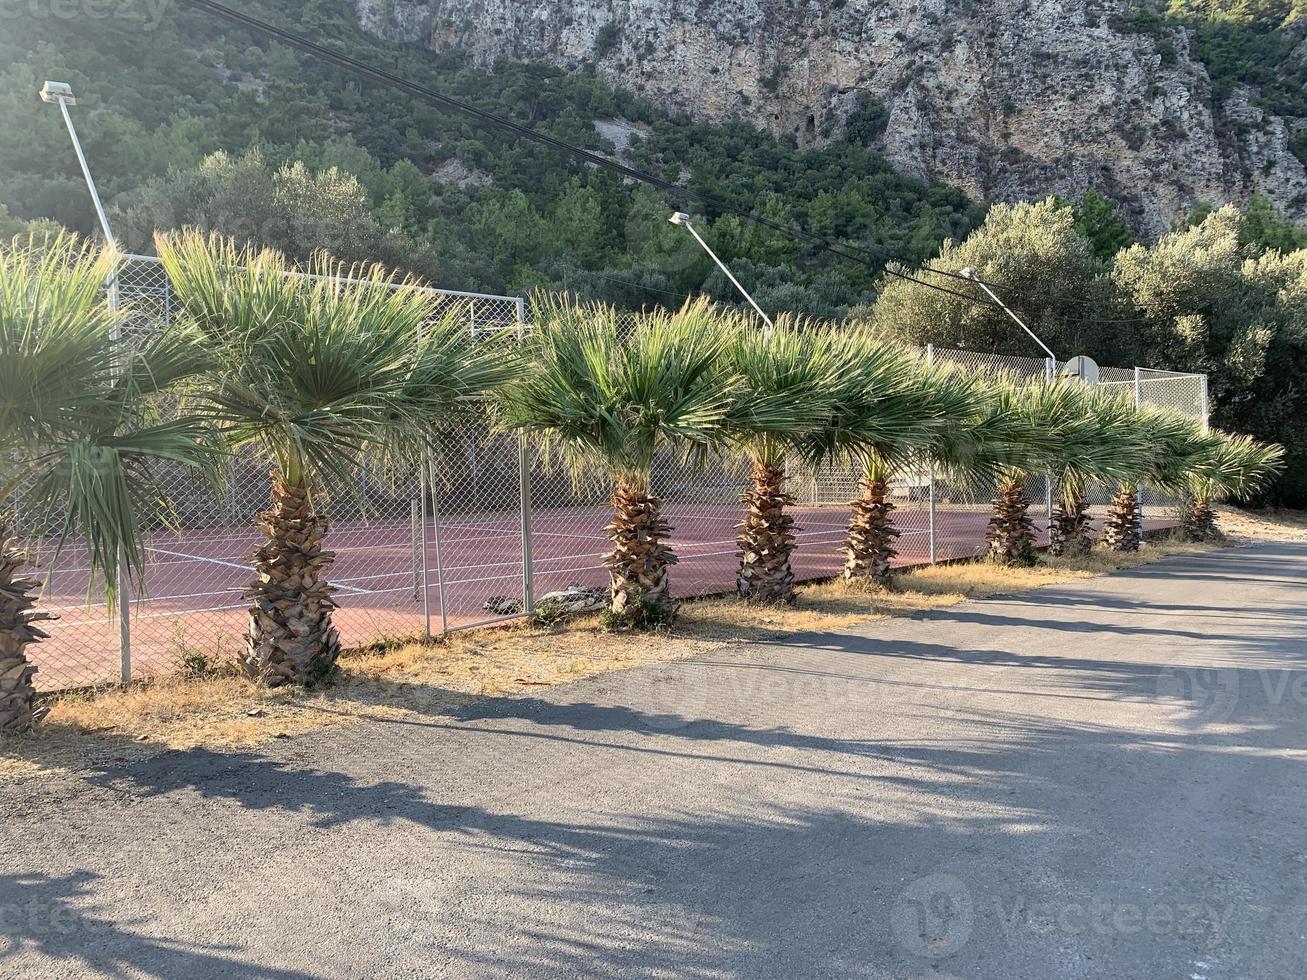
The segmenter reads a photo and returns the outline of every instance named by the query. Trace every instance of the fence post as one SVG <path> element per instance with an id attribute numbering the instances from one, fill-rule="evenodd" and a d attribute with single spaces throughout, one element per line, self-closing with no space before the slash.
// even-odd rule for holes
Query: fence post
<path id="1" fill-rule="evenodd" d="M 1137 412 L 1142 404 L 1142 369 L 1138 365 L 1134 369 L 1134 405 Z M 1135 493 L 1137 505 L 1137 514 L 1142 526 L 1144 515 L 1144 494 L 1145 488 L 1142 482 L 1136 484 Z"/>
<path id="2" fill-rule="evenodd" d="M 928 516 L 929 560 L 932 565 L 937 563 L 937 516 L 936 475 L 933 457 L 929 465 Z M 927 344 L 926 351 L 927 363 L 933 365 L 934 361 L 934 344 Z"/>
<path id="3" fill-rule="evenodd" d="M 424 454 L 423 465 L 427 475 L 426 481 L 430 494 L 438 593 L 440 603 L 441 635 L 448 633 L 448 621 L 446 588 L 447 582 L 444 568 L 440 527 L 440 511 L 434 477 L 434 468 L 429 443 Z"/>
<path id="4" fill-rule="evenodd" d="M 531 492 L 529 450 L 527 435 L 523 432 L 519 436 L 518 457 L 520 490 L 521 534 L 523 561 L 523 609 L 528 615 L 535 612 L 533 576 L 532 496 Z M 516 307 L 518 341 L 520 346 L 524 335 L 525 313 L 525 300 L 518 296 Z"/>
<path id="5" fill-rule="evenodd" d="M 424 629 L 423 634 L 425 639 L 431 639 L 430 587 L 426 532 L 428 525 L 430 498 L 429 475 L 427 465 L 427 454 L 425 446 L 419 460 L 420 475 L 419 482 L 420 504 L 420 567 Z"/>
<path id="6" fill-rule="evenodd" d="M 132 677 L 131 622 L 131 591 L 128 556 L 125 547 L 119 547 L 116 557 L 117 569 L 120 666 L 120 681 L 124 686 L 130 684 Z M 111 312 L 119 309 L 119 284 L 116 264 L 106 284 L 106 305 Z M 122 341 L 118 318 L 114 316 L 112 322 L 111 342 L 116 348 Z M 109 235 L 109 243 L 113 245 L 113 239 Z M 99 201 L 97 196 L 96 203 L 98 208 Z"/>
<path id="7" fill-rule="evenodd" d="M 1208 386 L 1208 375 L 1204 373 L 1200 375 L 1200 408 L 1202 421 L 1203 431 L 1206 432 L 1210 431 L 1210 408 Z"/>
<path id="8" fill-rule="evenodd" d="M 421 560 L 419 554 L 419 542 L 425 545 L 425 528 L 422 523 L 422 506 L 421 499 L 410 499 L 410 526 L 411 546 L 410 551 L 412 584 L 414 602 L 419 599 L 422 586 L 421 571 Z"/>
<path id="9" fill-rule="evenodd" d="M 1054 512 L 1053 495 L 1053 475 L 1050 470 L 1046 475 L 1046 519 L 1050 547 L 1052 542 L 1051 535 Z M 1045 361 L 1045 377 L 1047 382 L 1051 382 L 1054 378 L 1056 371 L 1056 363 L 1053 357 L 1047 357 Z"/>

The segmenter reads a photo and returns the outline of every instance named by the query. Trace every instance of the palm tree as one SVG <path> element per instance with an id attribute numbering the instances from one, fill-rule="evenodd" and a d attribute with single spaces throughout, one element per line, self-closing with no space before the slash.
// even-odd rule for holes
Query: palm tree
<path id="1" fill-rule="evenodd" d="M 661 513 L 662 501 L 651 492 L 650 479 L 655 456 L 664 446 L 704 454 L 718 438 L 734 397 L 733 385 L 722 369 L 721 356 L 730 339 L 709 305 L 701 301 L 689 303 L 675 314 L 659 313 L 643 317 L 631 330 L 621 329 L 615 309 L 597 304 L 578 305 L 564 300 L 540 300 L 535 307 L 536 328 L 528 342 L 530 370 L 500 394 L 504 426 L 537 434 L 546 452 L 561 451 L 576 483 L 599 471 L 612 483 L 612 519 L 606 531 L 614 547 L 603 563 L 610 575 L 610 619 L 632 626 L 668 621 L 675 611 L 669 588 L 669 570 L 677 558 L 667 542 L 671 529 Z"/>
<path id="2" fill-rule="evenodd" d="M 326 578 L 335 555 L 322 548 L 330 526 L 322 503 L 326 493 L 351 492 L 362 460 L 382 465 L 417 459 L 423 446 L 464 416 L 466 403 L 511 378 L 516 364 L 510 347 L 471 336 L 457 310 L 438 317 L 435 297 L 412 279 L 398 279 L 379 266 L 342 266 L 324 254 L 316 256 L 301 275 L 278 253 L 240 248 L 230 239 L 188 232 L 157 237 L 157 248 L 180 305 L 215 360 L 200 403 L 232 450 L 252 446 L 271 466 L 270 506 L 256 520 L 264 541 L 249 554 L 255 575 L 243 595 L 252 604 L 242 663 L 247 674 L 270 685 L 314 683 L 332 674 L 341 648 L 332 620 L 334 588 Z"/>
<path id="3" fill-rule="evenodd" d="M 1184 493 L 1195 468 L 1215 447 L 1220 436 L 1202 431 L 1195 419 L 1177 412 L 1153 406 L 1141 406 L 1135 415 L 1134 425 L 1147 447 L 1140 470 L 1130 479 L 1117 484 L 1108 516 L 1105 521 L 1100 540 L 1109 551 L 1126 552 L 1137 551 L 1143 540 L 1143 524 L 1138 492 L 1141 484 L 1169 493 Z"/>
<path id="4" fill-rule="evenodd" d="M 1054 482 L 1055 507 L 1049 530 L 1050 553 L 1056 556 L 1085 557 L 1093 547 L 1086 487 L 1091 482 L 1118 483 L 1147 464 L 1153 445 L 1149 432 L 1132 400 L 1108 389 L 1089 389 L 1069 381 L 1072 390 L 1079 389 L 1084 401 L 1084 417 L 1063 416 L 1067 424 L 1054 429 L 1052 478 Z M 1081 410 L 1068 403 L 1063 412 Z"/>
<path id="5" fill-rule="evenodd" d="M 1249 495 L 1265 487 L 1282 470 L 1284 451 L 1281 445 L 1263 443 L 1247 436 L 1215 432 L 1216 439 L 1194 464 L 1188 479 L 1187 507 L 1182 515 L 1181 530 L 1183 535 L 1191 540 L 1202 541 L 1220 540 L 1222 536 L 1211 505 L 1213 501 Z"/>
<path id="6" fill-rule="evenodd" d="M 1089 388 L 1074 380 L 1062 379 L 1016 387 L 1011 396 L 1029 425 L 1044 435 L 1039 451 L 1019 462 L 1010 461 L 1001 475 L 987 537 L 991 558 L 1005 564 L 1029 563 L 1034 557 L 1035 530 L 1028 514 L 1029 500 L 1024 491 L 1024 483 L 1033 473 L 1046 472 L 1052 481 L 1057 508 L 1049 534 L 1054 553 L 1082 554 L 1088 550 L 1088 526 L 1083 490 L 1090 480 L 1127 480 L 1141 465 L 1147 448 L 1134 427 L 1134 407 L 1129 400 L 1100 389 Z"/>
<path id="7" fill-rule="evenodd" d="M 130 579 L 141 581 L 145 555 L 138 528 L 147 516 L 166 516 L 168 503 L 151 466 L 162 459 L 212 474 L 203 423 L 193 417 L 156 420 L 157 396 L 192 375 L 201 362 L 192 336 L 182 329 L 163 329 L 132 351 L 114 339 L 128 311 L 112 310 L 105 301 L 104 285 L 116 269 L 117 255 L 66 235 L 15 240 L 0 249 L 0 457 L 7 465 L 0 477 L 0 501 L 18 500 L 29 515 L 30 531 L 56 537 L 55 560 L 68 540 L 84 541 L 93 580 L 102 577 L 110 606 L 130 583 L 119 580 L 121 555 Z M 43 714 L 34 705 L 33 666 L 27 658 L 26 648 L 48 636 L 36 624 L 51 617 L 37 609 L 38 580 L 24 571 L 29 558 L 20 546 L 15 516 L 0 513 L 0 732 L 25 731 Z"/>
<path id="8" fill-rule="evenodd" d="M 752 486 L 743 492 L 744 515 L 739 527 L 740 566 L 736 590 L 741 597 L 761 602 L 788 603 L 794 599 L 794 578 L 790 559 L 795 547 L 795 521 L 784 509 L 794 501 L 785 491 L 788 460 L 807 436 L 829 416 L 832 400 L 840 382 L 842 362 L 829 356 L 832 341 L 829 332 L 805 321 L 782 316 L 773 329 L 762 333 L 752 325 L 752 320 L 723 319 L 722 328 L 733 336 L 724 356 L 725 369 L 736 379 L 739 387 L 722 423 L 722 440 L 730 451 L 748 460 Z"/>
<path id="9" fill-rule="evenodd" d="M 964 448 L 973 448 L 964 420 L 974 420 L 979 411 L 980 387 L 955 370 L 924 364 L 916 353 L 879 340 L 864 330 L 850 330 L 830 338 L 828 356 L 832 366 L 833 394 L 826 419 L 803 440 L 804 455 L 814 467 L 836 462 L 854 465 L 860 476 L 861 496 L 850 504 L 851 515 L 844 548 L 844 580 L 884 586 L 889 581 L 898 533 L 893 524 L 889 488 L 893 473 L 919 453 L 964 455 Z"/>

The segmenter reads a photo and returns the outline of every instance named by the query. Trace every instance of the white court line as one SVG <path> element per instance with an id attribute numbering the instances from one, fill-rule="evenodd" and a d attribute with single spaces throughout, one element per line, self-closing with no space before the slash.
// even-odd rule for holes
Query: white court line
<path id="1" fill-rule="evenodd" d="M 166 550 L 147 546 L 147 550 L 200 562 L 205 562 L 248 572 L 252 569 L 250 563 L 238 564 L 230 561 Z M 368 590 L 360 589 L 344 584 L 343 580 L 331 583 L 339 587 L 356 593 L 367 594 Z"/>
<path id="2" fill-rule="evenodd" d="M 446 570 L 453 573 L 500 567 L 506 568 L 502 574 L 464 579 L 451 579 L 444 582 L 445 587 L 519 578 L 521 559 L 514 562 L 495 562 L 476 565 L 455 565 Z M 411 569 L 336 580 L 331 583 L 353 594 L 366 595 L 382 595 L 409 592 L 412 586 L 388 589 L 367 589 L 349 585 L 350 582 L 383 580 L 411 576 Z M 248 571 L 248 565 L 184 553 L 151 548 L 156 551 L 193 561 L 207 562 Z M 544 564 L 582 560 L 597 560 L 605 556 L 603 552 L 536 558 L 537 569 Z M 228 590 L 169 596 L 151 596 L 133 603 L 138 607 L 158 602 L 225 594 Z M 245 608 L 244 603 L 199 609 L 177 610 L 154 614 L 141 614 L 143 618 Z M 677 552 L 683 563 L 735 554 L 733 550 L 710 552 Z M 587 564 L 563 569 L 540 569 L 543 575 L 558 576 L 595 570 L 595 566 Z M 733 539 L 711 542 L 681 543 L 682 548 L 711 547 L 736 544 Z M 799 537 L 817 537 L 834 533 L 829 531 L 800 532 Z M 900 535 L 929 533 L 927 529 L 905 529 Z M 86 608 L 80 605 L 51 607 L 57 609 Z M 431 588 L 437 587 L 438 581 L 431 581 Z M 77 622 L 66 622 L 62 625 L 77 625 Z M 836 543 L 836 540 L 812 543 Z"/>
<path id="3" fill-rule="evenodd" d="M 247 572 L 251 570 L 250 563 L 239 564 L 228 560 L 212 558 L 147 546 L 145 550 L 169 555 L 175 557 L 188 559 L 192 561 L 199 561 L 237 569 Z"/>

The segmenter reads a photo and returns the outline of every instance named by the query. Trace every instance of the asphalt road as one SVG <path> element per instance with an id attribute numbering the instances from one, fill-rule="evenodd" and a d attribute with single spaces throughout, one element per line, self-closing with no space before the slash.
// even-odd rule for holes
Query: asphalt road
<path id="1" fill-rule="evenodd" d="M 488 701 L 460 717 L 339 728 L 238 756 L 175 752 L 132 767 L 0 786 L 0 976 L 107 975 L 183 977 L 981 977 L 1300 978 L 1307 966 L 1307 545 L 1268 544 L 1228 553 L 1175 559 L 1101 580 L 957 606 L 919 619 L 873 624 L 851 635 L 816 634 L 548 690 L 537 699 Z"/>

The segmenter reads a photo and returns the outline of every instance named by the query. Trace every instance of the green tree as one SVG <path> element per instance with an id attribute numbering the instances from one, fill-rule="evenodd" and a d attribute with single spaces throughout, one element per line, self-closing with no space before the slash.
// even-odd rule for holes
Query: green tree
<path id="1" fill-rule="evenodd" d="M 746 599 L 772 603 L 790 603 L 795 596 L 791 556 L 795 547 L 794 520 L 784 509 L 794 501 L 785 490 L 788 460 L 831 415 L 835 400 L 848 383 L 853 366 L 850 359 L 833 356 L 840 348 L 829 332 L 788 316 L 778 319 L 773 330 L 758 327 L 751 316 L 723 316 L 717 328 L 732 335 L 724 358 L 727 371 L 737 379 L 736 394 L 722 423 L 721 438 L 728 451 L 749 461 L 751 486 L 740 497 L 745 510 L 739 528 L 740 567 L 737 579 L 737 593 Z"/>
<path id="2" fill-rule="evenodd" d="M 1240 231 L 1240 242 L 1244 245 L 1250 245 L 1261 251 L 1275 250 L 1286 253 L 1307 247 L 1307 228 L 1296 224 L 1285 217 L 1281 211 L 1266 197 L 1254 194 L 1244 209 Z"/>
<path id="3" fill-rule="evenodd" d="M 1058 353 L 1092 351 L 1111 360 L 1121 346 L 1118 334 L 1101 322 L 1115 308 L 1112 288 L 1103 263 L 1095 256 L 1088 241 L 1075 231 L 1075 214 L 1052 198 L 1036 204 L 994 205 L 984 223 L 961 243 L 946 240 L 930 267 L 955 274 L 970 266 L 1009 305 L 1036 327 L 1042 339 Z M 887 279 L 868 317 L 877 331 L 916 345 L 931 343 L 943 347 L 1042 357 L 1042 351 L 979 288 L 964 281 L 927 271 L 916 271 L 912 276 L 949 291 L 944 293 L 905 279 Z"/>
<path id="4" fill-rule="evenodd" d="M 621 329 L 614 308 L 543 300 L 534 309 L 535 328 L 528 347 L 530 370 L 501 394 L 503 421 L 507 427 L 536 434 L 548 451 L 562 452 L 577 482 L 598 471 L 611 481 L 613 517 L 607 531 L 614 548 L 604 560 L 611 582 L 610 618 L 616 622 L 638 625 L 664 622 L 674 614 L 668 571 L 677 559 L 666 540 L 671 530 L 662 514 L 662 501 L 649 490 L 654 457 L 662 448 L 705 451 L 717 440 L 733 397 L 732 386 L 720 370 L 719 358 L 730 336 L 719 330 L 712 308 L 702 301 L 686 305 L 675 314 L 658 313 L 641 319 L 633 330 Z"/>
<path id="5" fill-rule="evenodd" d="M 415 458 L 424 439 L 448 431 L 465 412 L 465 398 L 481 395 L 513 376 L 514 359 L 508 350 L 470 336 L 458 310 L 437 317 L 432 295 L 376 266 L 344 266 L 320 253 L 300 276 L 278 252 L 245 250 L 230 239 L 191 232 L 158 237 L 156 245 L 180 305 L 214 360 L 198 397 L 231 448 L 253 447 L 271 464 L 270 508 L 258 515 L 257 525 L 266 540 L 252 552 L 255 575 L 243 595 L 251 601 L 250 627 L 242 662 L 249 675 L 271 685 L 315 683 L 332 673 L 341 647 L 332 620 L 332 587 L 325 578 L 334 556 L 322 547 L 329 528 L 321 500 L 325 492 L 348 493 L 362 458 L 400 463 Z"/>
<path id="6" fill-rule="evenodd" d="M 1101 261 L 1110 262 L 1117 252 L 1133 243 L 1135 239 L 1127 224 L 1120 214 L 1115 201 L 1089 188 L 1074 208 L 1075 220 L 1073 228 L 1089 242 L 1092 253 Z"/>
<path id="7" fill-rule="evenodd" d="M 137 351 L 126 351 L 115 335 L 131 311 L 108 309 L 103 288 L 117 261 L 115 255 L 63 236 L 14 240 L 0 250 L 0 461 L 0 501 L 18 500 L 29 519 L 28 533 L 53 536 L 59 543 L 55 556 L 70 539 L 84 542 L 92 578 L 102 577 L 110 604 L 131 584 L 119 579 L 119 555 L 125 557 L 129 578 L 143 582 L 144 556 L 139 531 L 142 521 L 167 518 L 168 505 L 153 465 L 165 460 L 210 474 L 212 466 L 202 421 L 186 415 L 160 422 L 152 420 L 155 396 L 186 381 L 203 363 L 190 332 L 175 327 L 162 330 Z M 24 731 L 42 714 L 33 707 L 32 666 L 25 649 L 46 636 L 36 624 L 48 617 L 36 609 L 39 581 L 23 573 L 29 557 L 18 546 L 14 515 L 0 513 L 0 733 Z"/>
<path id="8" fill-rule="evenodd" d="M 1118 286 L 1145 319 L 1140 334 L 1144 363 L 1208 374 L 1213 423 L 1226 430 L 1247 433 L 1264 441 L 1284 443 L 1287 453 L 1285 474 L 1276 491 L 1283 500 L 1307 499 L 1307 423 L 1301 379 L 1307 369 L 1307 251 L 1257 253 L 1255 247 L 1241 243 L 1243 220 L 1238 209 L 1228 206 L 1213 212 L 1198 224 L 1162 237 L 1152 248 L 1135 245 L 1118 256 L 1114 275 Z"/>

